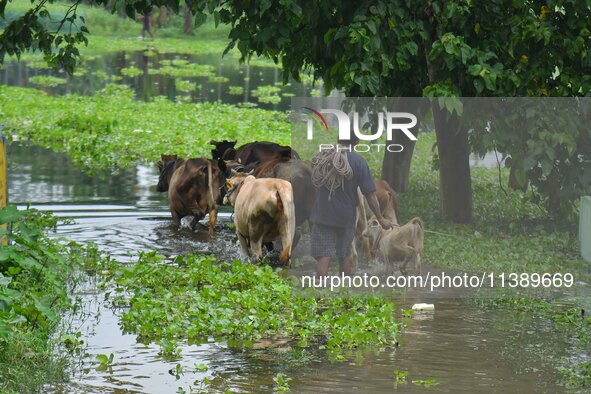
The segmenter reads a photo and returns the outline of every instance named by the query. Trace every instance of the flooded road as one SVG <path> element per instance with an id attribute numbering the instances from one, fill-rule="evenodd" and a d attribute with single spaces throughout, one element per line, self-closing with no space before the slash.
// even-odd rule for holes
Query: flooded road
<path id="1" fill-rule="evenodd" d="M 291 349 L 287 345 L 263 346 L 259 349 L 236 349 L 219 342 L 181 346 L 181 360 L 168 362 L 158 355 L 159 345 L 137 343 L 135 335 L 124 335 L 119 328 L 119 310 L 111 310 L 105 302 L 106 289 L 96 280 L 90 280 L 74 295 L 82 298 L 88 313 L 75 322 L 82 334 L 88 355 L 73 366 L 70 382 L 47 389 L 59 393 L 98 393 L 109 392 L 174 393 L 180 386 L 189 393 L 189 387 L 198 388 L 205 376 L 213 380 L 209 386 L 213 391 L 268 392 L 273 390 L 273 377 L 280 372 L 291 378 L 290 385 L 293 392 L 304 393 L 334 392 L 421 392 L 425 391 L 479 393 L 502 392 L 564 392 L 564 388 L 558 385 L 559 375 L 557 368 L 562 357 L 568 357 L 568 337 L 557 332 L 549 321 L 524 314 L 499 310 L 482 310 L 465 298 L 397 299 L 400 308 L 408 308 L 415 302 L 435 302 L 435 312 L 405 319 L 407 326 L 401 334 L 399 347 L 362 350 L 341 362 L 329 362 L 324 352 L 316 349 Z M 58 227 L 55 235 L 79 242 L 93 242 L 120 262 L 132 263 L 141 251 L 156 250 L 168 256 L 192 252 L 212 253 L 229 260 L 239 257 L 236 238 L 225 226 L 229 221 L 229 213 L 222 214 L 216 241 L 210 242 L 205 229 L 195 232 L 178 228 L 172 224 L 167 208 L 165 195 L 156 192 L 157 170 L 149 166 L 141 166 L 104 179 L 88 176 L 72 166 L 67 156 L 36 147 L 25 147 L 13 143 L 8 150 L 10 201 L 19 204 L 31 202 L 34 207 L 73 219 L 73 223 Z M 433 381 L 438 385 L 430 388 L 409 383 L 395 385 L 393 371 L 408 372 L 408 380 Z M 114 353 L 113 367 L 106 371 L 97 371 L 92 363 L 97 354 Z M 314 267 L 309 260 L 294 271 L 298 274 L 313 272 Z M 186 372 L 177 376 L 172 372 L 179 363 Z M 207 371 L 197 372 L 196 364 L 205 364 Z"/>

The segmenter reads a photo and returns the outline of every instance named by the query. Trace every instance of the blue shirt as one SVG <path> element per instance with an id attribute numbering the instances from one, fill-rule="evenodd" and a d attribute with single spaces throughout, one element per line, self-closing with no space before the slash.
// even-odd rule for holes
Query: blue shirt
<path id="1" fill-rule="evenodd" d="M 357 188 L 359 187 L 363 195 L 368 195 L 376 191 L 374 182 L 368 165 L 365 159 L 355 152 L 347 152 L 347 157 L 352 170 L 353 176 L 349 178 L 345 178 L 342 187 L 336 188 L 329 200 L 329 189 L 323 186 L 317 188 L 316 198 L 314 206 L 311 213 L 310 222 L 320 224 L 341 227 L 351 227 L 355 226 L 357 199 Z"/>

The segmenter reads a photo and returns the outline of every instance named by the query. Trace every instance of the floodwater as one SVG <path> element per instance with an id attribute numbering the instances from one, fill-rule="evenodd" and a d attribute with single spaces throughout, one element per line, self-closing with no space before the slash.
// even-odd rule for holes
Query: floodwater
<path id="1" fill-rule="evenodd" d="M 312 81 L 302 84 L 293 81 L 286 86 L 282 86 L 282 76 L 279 68 L 268 66 L 239 65 L 235 58 L 222 59 L 216 54 L 204 55 L 162 54 L 137 51 L 112 53 L 88 58 L 76 69 L 84 74 L 70 77 L 66 73 L 38 67 L 44 66 L 42 62 L 7 62 L 0 71 L 0 84 L 15 86 L 40 88 L 50 95 L 78 94 L 83 95 L 93 95 L 110 83 L 124 84 L 130 86 L 138 99 L 148 101 L 158 96 L 164 96 L 171 100 L 185 99 L 194 102 L 220 101 L 230 104 L 254 106 L 265 109 L 285 110 L 289 108 L 291 96 L 309 96 L 314 89 L 321 89 L 321 85 Z M 65 83 L 54 86 L 39 86 L 35 77 L 45 77 L 49 76 L 65 79 Z M 158 70 L 164 67 L 172 68 L 174 74 L 157 74 Z M 182 69 L 187 63 L 203 72 L 197 76 L 194 70 Z M 182 88 L 178 81 L 188 81 L 195 85 L 190 88 Z M 272 95 L 277 101 L 267 101 L 259 99 L 261 94 L 268 96 Z M 133 67 L 138 74 L 128 75 L 125 70 Z M 258 88 L 266 89 L 257 93 Z"/>
<path id="2" fill-rule="evenodd" d="M 222 341 L 182 346 L 182 360 L 165 362 L 158 354 L 159 345 L 137 343 L 134 335 L 124 335 L 119 328 L 119 311 L 109 309 L 104 302 L 106 290 L 91 280 L 76 293 L 85 303 L 88 314 L 74 322 L 82 333 L 89 355 L 73 365 L 70 381 L 46 390 L 61 393 L 172 393 L 182 386 L 187 392 L 206 376 L 213 379 L 210 387 L 215 391 L 230 389 L 239 392 L 272 392 L 273 378 L 279 371 L 291 378 L 290 385 L 293 392 L 304 393 L 335 392 L 421 392 L 425 391 L 458 393 L 523 392 L 563 392 L 557 367 L 563 357 L 571 357 L 567 335 L 556 332 L 551 323 L 522 314 L 500 310 L 488 311 L 479 309 L 466 298 L 398 299 L 400 307 L 408 308 L 414 302 L 434 302 L 435 313 L 419 314 L 407 321 L 407 326 L 400 335 L 400 346 L 393 348 L 378 348 L 361 351 L 343 362 L 332 362 L 318 349 L 307 349 L 304 356 L 310 361 L 302 365 L 287 361 L 288 345 L 282 345 L 244 350 L 232 348 Z M 143 165 L 103 179 L 88 176 L 73 166 L 67 156 L 39 148 L 11 144 L 8 150 L 10 201 L 19 204 L 31 202 L 34 207 L 74 219 L 74 223 L 60 226 L 55 235 L 79 242 L 94 242 L 122 262 L 133 262 L 141 250 L 157 250 L 168 256 L 194 251 L 218 254 L 224 259 L 238 258 L 236 238 L 224 225 L 230 220 L 228 215 L 222 215 L 216 240 L 211 243 L 205 230 L 194 232 L 179 229 L 172 224 L 166 205 L 166 197 L 156 192 L 157 169 Z M 393 371 L 407 371 L 409 380 L 436 380 L 438 386 L 427 388 L 410 383 L 395 385 Z M 107 371 L 96 371 L 92 363 L 97 354 L 114 354 L 113 367 Z M 178 364 L 191 371 L 176 377 L 168 372 Z M 312 273 L 314 266 L 309 263 L 298 269 L 297 273 Z M 208 367 L 208 372 L 195 372 L 195 365 L 203 363 Z"/>

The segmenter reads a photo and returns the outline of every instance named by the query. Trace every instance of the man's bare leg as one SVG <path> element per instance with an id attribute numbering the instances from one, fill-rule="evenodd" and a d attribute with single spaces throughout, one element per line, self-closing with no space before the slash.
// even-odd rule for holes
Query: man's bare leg
<path id="1" fill-rule="evenodd" d="M 329 268 L 331 260 L 330 256 L 319 257 L 316 272 L 317 277 L 319 277 L 328 276 Z"/>
<path id="2" fill-rule="evenodd" d="M 340 271 L 346 276 L 351 276 L 352 272 L 351 260 L 351 256 L 348 256 L 343 258 L 339 260 L 340 266 Z"/>

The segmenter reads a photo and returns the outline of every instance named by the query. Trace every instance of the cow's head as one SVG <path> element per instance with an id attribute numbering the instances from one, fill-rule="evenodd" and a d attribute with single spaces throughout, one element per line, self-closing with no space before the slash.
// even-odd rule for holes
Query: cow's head
<path id="1" fill-rule="evenodd" d="M 377 241 L 378 242 L 382 235 L 383 230 L 376 217 L 373 216 L 368 220 L 366 229 L 363 231 L 362 236 L 367 237 L 369 240 L 370 244 L 376 246 Z"/>
<path id="2" fill-rule="evenodd" d="M 164 192 L 168 191 L 169 185 L 170 180 L 179 160 L 177 155 L 165 155 L 161 155 L 161 160 L 157 163 L 159 170 L 160 174 L 158 183 L 156 189 L 159 192 Z"/>
<path id="3" fill-rule="evenodd" d="M 227 190 L 223 201 L 224 205 L 230 205 L 234 206 L 236 199 L 245 180 L 250 176 L 252 177 L 252 172 L 248 173 L 242 172 L 236 172 L 235 170 L 231 170 L 231 177 L 227 179 L 225 185 Z"/>
<path id="4" fill-rule="evenodd" d="M 211 150 L 213 160 L 216 160 L 224 158 L 225 153 L 229 150 L 233 150 L 237 142 L 238 141 L 232 141 L 224 140 L 220 142 L 221 141 L 215 141 L 213 140 L 209 143 L 215 147 L 212 151 Z"/>

